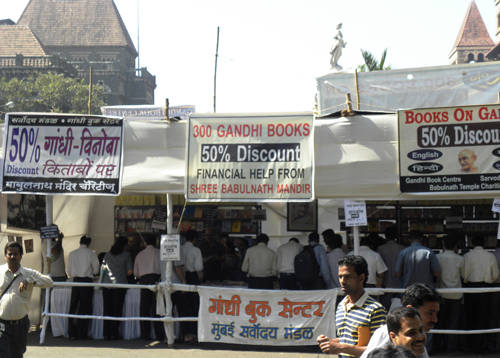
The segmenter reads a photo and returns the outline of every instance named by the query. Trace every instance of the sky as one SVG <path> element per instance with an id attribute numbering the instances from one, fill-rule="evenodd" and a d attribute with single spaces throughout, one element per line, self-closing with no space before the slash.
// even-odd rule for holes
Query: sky
<path id="1" fill-rule="evenodd" d="M 220 27 L 216 91 L 216 111 L 222 113 L 278 112 L 312 111 L 316 89 L 315 79 L 330 72 L 330 51 L 337 24 L 343 23 L 342 32 L 347 44 L 338 63 L 346 69 L 353 69 L 363 62 L 360 49 L 369 50 L 379 59 L 384 49 L 389 48 L 386 63 L 397 69 L 448 65 L 448 59 L 468 7 L 470 0 L 266 0 L 114 0 L 134 43 L 138 47 L 138 28 L 139 34 L 140 65 L 156 76 L 155 104 L 163 106 L 167 97 L 171 106 L 194 104 L 198 113 L 212 113 L 214 109 L 214 79 L 217 27 Z M 496 12 L 493 0 L 475 0 L 492 39 L 495 43 Z M 29 0 L 0 0 L 1 17 L 17 21 Z"/>

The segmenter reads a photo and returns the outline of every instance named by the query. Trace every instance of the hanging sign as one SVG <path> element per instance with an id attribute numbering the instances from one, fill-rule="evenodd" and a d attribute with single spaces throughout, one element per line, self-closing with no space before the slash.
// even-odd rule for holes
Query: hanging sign
<path id="1" fill-rule="evenodd" d="M 345 218 L 346 226 L 350 227 L 355 226 L 367 226 L 367 216 L 366 205 L 365 201 L 344 200 L 344 204 Z"/>
<path id="2" fill-rule="evenodd" d="M 161 235 L 160 250 L 160 261 L 175 260 L 180 260 L 180 235 Z"/>
<path id="3" fill-rule="evenodd" d="M 44 113 L 12 113 L 6 115 L 6 124 L 3 148 L 3 164 L 1 168 L 3 193 L 61 195 L 119 195 L 121 188 L 123 141 L 123 120 L 119 118 L 111 118 L 96 116 Z"/>
<path id="4" fill-rule="evenodd" d="M 187 143 L 186 178 L 186 198 L 190 201 L 302 201 L 310 201 L 314 198 L 313 139 L 313 113 L 301 113 L 299 114 L 267 115 L 193 115 L 189 118 Z"/>
<path id="5" fill-rule="evenodd" d="M 500 104 L 494 105 L 449 107 L 435 108 L 398 110 L 399 139 L 399 155 L 400 189 L 402 193 L 430 193 L 496 191 L 500 190 Z"/>

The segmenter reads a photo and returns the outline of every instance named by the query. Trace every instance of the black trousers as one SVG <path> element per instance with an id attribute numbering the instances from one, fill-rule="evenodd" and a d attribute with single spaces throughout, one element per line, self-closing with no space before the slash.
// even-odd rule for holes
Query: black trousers
<path id="1" fill-rule="evenodd" d="M 200 300 L 198 292 L 186 292 L 189 301 L 188 308 L 188 313 L 186 317 L 198 317 L 199 312 Z M 197 335 L 198 327 L 197 322 L 185 322 L 184 326 L 181 322 L 181 328 L 183 335 L 192 334 Z M 201 285 L 197 272 L 186 272 L 185 277 L 187 284 L 194 285 Z"/>
<path id="2" fill-rule="evenodd" d="M 92 315 L 92 301 L 94 292 L 93 287 L 72 287 L 69 314 L 76 314 L 78 307 L 78 315 Z M 68 323 L 68 333 L 70 337 L 81 338 L 86 338 L 88 334 L 88 329 L 90 321 L 89 319 L 78 319 L 78 325 L 75 325 L 71 318 Z M 75 277 L 73 281 L 76 282 L 92 282 L 92 278 Z"/>
<path id="3" fill-rule="evenodd" d="M 249 277 L 248 284 L 248 288 L 251 289 L 267 289 L 271 290 L 274 289 L 273 282 L 273 277 Z"/>
<path id="4" fill-rule="evenodd" d="M 159 318 L 160 316 L 156 314 L 156 293 L 148 289 L 141 289 L 140 311 L 141 317 L 154 317 Z M 140 280 L 140 284 L 147 285 L 154 284 L 160 280 L 160 274 L 149 274 L 141 277 Z M 141 337 L 144 339 L 149 339 L 151 332 L 151 321 L 140 321 L 141 331 Z M 154 322 L 155 336 L 157 340 L 162 340 L 165 338 L 165 334 L 163 322 L 159 321 Z"/>
<path id="5" fill-rule="evenodd" d="M 279 286 L 281 290 L 299 290 L 300 288 L 298 282 L 297 282 L 295 274 L 291 273 L 280 273 L 279 282 Z"/>
<path id="6" fill-rule="evenodd" d="M 27 339 L 30 323 L 27 314 L 25 317 L 17 321 L 10 321 L 0 320 L 0 357 L 5 358 L 22 358 L 26 350 L 27 343 Z"/>
<path id="7" fill-rule="evenodd" d="M 326 289 L 326 284 L 322 276 L 318 276 L 318 277 L 315 282 L 311 283 L 301 283 L 301 286 L 302 290 L 322 290 Z"/>
<path id="8" fill-rule="evenodd" d="M 490 314 L 489 310 L 490 306 L 491 293 L 487 292 L 483 292 L 479 293 L 464 293 L 465 307 L 468 325 L 468 330 L 478 330 L 491 328 L 489 326 L 489 318 Z M 472 351 L 477 351 L 487 349 L 489 334 L 469 334 L 469 346 Z M 485 287 L 490 287 L 490 284 L 483 282 L 468 282 L 463 285 L 472 288 Z"/>
<path id="9" fill-rule="evenodd" d="M 113 289 L 107 288 L 103 288 L 103 312 L 104 316 L 117 317 L 123 317 L 123 307 L 126 293 L 126 289 L 122 288 L 117 288 Z M 103 329 L 103 334 L 105 338 L 113 338 L 115 339 L 120 338 L 119 328 L 120 328 L 121 321 L 104 320 Z"/>

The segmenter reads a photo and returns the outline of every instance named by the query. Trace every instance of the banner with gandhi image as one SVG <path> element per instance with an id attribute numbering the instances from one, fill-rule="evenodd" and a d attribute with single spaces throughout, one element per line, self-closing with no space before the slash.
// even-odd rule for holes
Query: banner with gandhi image
<path id="1" fill-rule="evenodd" d="M 335 304 L 337 296 L 337 290 L 305 291 L 266 291 L 243 289 L 227 289 L 204 287 L 199 287 L 200 299 L 200 306 L 198 326 L 199 341 L 239 344 L 266 345 L 317 345 L 316 339 L 319 335 L 324 334 L 329 337 L 335 337 Z"/>
<path id="2" fill-rule="evenodd" d="M 3 164 L 1 168 L 3 193 L 33 194 L 104 195 L 111 195 L 115 196 L 120 194 L 123 156 L 123 119 L 96 116 L 44 113 L 13 113 L 6 116 L 6 125 L 3 148 Z"/>
<path id="3" fill-rule="evenodd" d="M 500 104 L 489 105 L 398 110 L 399 142 L 399 157 L 400 187 L 401 193 L 429 193 L 495 191 L 500 190 Z"/>

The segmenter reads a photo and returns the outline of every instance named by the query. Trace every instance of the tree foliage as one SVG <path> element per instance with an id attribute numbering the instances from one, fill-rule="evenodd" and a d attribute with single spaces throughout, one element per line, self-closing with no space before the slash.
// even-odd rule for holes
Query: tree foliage
<path id="1" fill-rule="evenodd" d="M 383 52 L 379 62 L 371 52 L 361 49 L 362 56 L 365 63 L 357 67 L 360 72 L 372 71 L 391 70 L 391 65 L 385 66 L 385 63 L 388 49 L 386 48 Z"/>
<path id="2" fill-rule="evenodd" d="M 39 75 L 37 78 L 31 77 L 26 80 L 12 79 L 8 82 L 4 79 L 0 79 L 0 105 L 12 101 L 14 102 L 14 106 L 8 109 L 0 108 L 2 112 L 6 111 L 13 112 L 42 112 L 65 113 L 73 113 L 88 114 L 88 85 L 84 81 L 65 77 L 62 75 L 48 73 Z M 100 107 L 105 105 L 105 97 L 103 89 L 99 86 L 92 86 L 92 93 L 91 114 L 101 114 Z M 4 119 L 4 113 L 0 119 Z"/>

